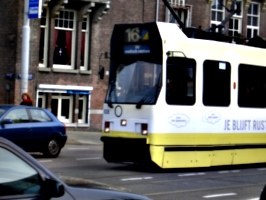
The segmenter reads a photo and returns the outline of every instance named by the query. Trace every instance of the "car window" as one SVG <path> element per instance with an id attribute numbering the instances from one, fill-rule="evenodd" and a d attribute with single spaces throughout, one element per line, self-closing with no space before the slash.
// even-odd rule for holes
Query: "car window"
<path id="1" fill-rule="evenodd" d="M 0 118 L 6 111 L 6 109 L 0 108 Z"/>
<path id="2" fill-rule="evenodd" d="M 45 113 L 45 111 L 38 109 L 30 109 L 30 112 L 32 117 L 32 121 L 35 122 L 48 122 L 53 120 Z"/>
<path id="3" fill-rule="evenodd" d="M 16 109 L 12 110 L 8 113 L 7 114 L 4 118 L 5 119 L 12 119 L 13 123 L 22 123 L 29 122 L 29 118 L 27 112 L 25 108 L 20 108 L 22 109 Z"/>
<path id="4" fill-rule="evenodd" d="M 15 155 L 6 149 L 2 147 L 0 147 L 0 200 L 1 198 L 2 200 L 3 196 L 11 195 L 34 194 L 40 194 L 41 192 L 41 182 L 42 182 L 40 177 L 36 170 L 32 168 L 32 167 Z"/>

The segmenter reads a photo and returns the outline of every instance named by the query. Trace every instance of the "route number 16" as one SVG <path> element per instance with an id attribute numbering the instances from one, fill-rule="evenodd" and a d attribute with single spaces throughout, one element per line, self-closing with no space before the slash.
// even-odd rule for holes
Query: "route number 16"
<path id="1" fill-rule="evenodd" d="M 129 28 L 125 30 L 125 34 L 126 34 L 125 38 L 126 42 L 138 42 L 141 38 L 140 31 L 139 27 L 135 27 L 137 28 Z"/>

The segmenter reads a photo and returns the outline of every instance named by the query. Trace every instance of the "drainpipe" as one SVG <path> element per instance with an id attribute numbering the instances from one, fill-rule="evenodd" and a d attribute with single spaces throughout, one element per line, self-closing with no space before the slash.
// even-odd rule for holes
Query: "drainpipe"
<path id="1" fill-rule="evenodd" d="M 159 9 L 159 0 L 157 0 L 156 3 L 156 17 L 155 21 L 157 22 L 158 21 Z"/>
<path id="2" fill-rule="evenodd" d="M 21 66 L 21 94 L 27 92 L 28 92 L 28 80 L 29 62 L 29 50 L 30 30 L 28 14 L 29 6 L 29 0 L 24 0 L 24 23 L 22 31 L 22 52 L 21 57 L 22 55 Z"/>

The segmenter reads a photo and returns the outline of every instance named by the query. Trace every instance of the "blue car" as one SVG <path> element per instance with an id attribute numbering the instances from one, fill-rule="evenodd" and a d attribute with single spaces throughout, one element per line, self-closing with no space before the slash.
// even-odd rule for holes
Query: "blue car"
<path id="1" fill-rule="evenodd" d="M 66 129 L 64 124 L 60 121 L 47 109 L 30 106 L 12 105 L 0 105 L 0 136 L 5 138 L 13 142 L 22 148 L 26 151 L 31 152 L 40 152 L 44 154 L 44 156 L 49 157 L 55 158 L 59 155 L 61 150 L 64 146 L 67 140 Z"/>

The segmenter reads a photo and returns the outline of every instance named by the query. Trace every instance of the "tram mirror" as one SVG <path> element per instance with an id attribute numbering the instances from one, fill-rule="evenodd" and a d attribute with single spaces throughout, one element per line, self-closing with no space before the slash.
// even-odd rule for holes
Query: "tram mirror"
<path id="1" fill-rule="evenodd" d="M 186 56 L 183 52 L 179 51 L 169 51 L 165 54 L 169 57 L 182 57 L 186 58 Z"/>
<path id="2" fill-rule="evenodd" d="M 103 66 L 100 66 L 100 69 L 98 73 L 100 77 L 100 79 L 103 79 L 104 77 L 104 72 L 105 70 Z"/>

